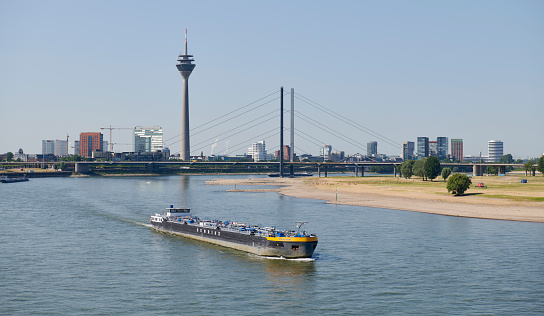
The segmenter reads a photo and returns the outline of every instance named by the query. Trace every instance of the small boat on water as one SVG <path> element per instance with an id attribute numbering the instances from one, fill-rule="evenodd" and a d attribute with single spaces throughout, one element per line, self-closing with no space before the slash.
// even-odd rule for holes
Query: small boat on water
<path id="1" fill-rule="evenodd" d="M 153 229 L 161 232 L 178 235 L 226 247 L 232 248 L 262 256 L 292 258 L 310 258 L 316 248 L 318 241 L 316 234 L 308 234 L 300 228 L 307 222 L 296 222 L 297 231 L 281 230 L 270 227 L 261 227 L 238 222 L 214 220 L 206 220 L 190 215 L 190 208 L 174 208 L 172 204 L 164 214 L 154 214 L 150 219 Z"/>
<path id="2" fill-rule="evenodd" d="M 0 183 L 13 183 L 18 182 L 29 181 L 29 180 L 26 176 L 26 175 L 21 176 L 23 177 L 16 177 L 0 176 Z"/>
<path id="3" fill-rule="evenodd" d="M 313 174 L 308 172 L 304 172 L 306 173 L 296 173 L 295 172 L 294 177 L 298 177 L 313 176 Z M 268 174 L 268 177 L 280 177 L 280 174 L 278 173 L 272 173 Z M 291 175 L 288 173 L 284 173 L 284 177 L 288 177 Z"/>

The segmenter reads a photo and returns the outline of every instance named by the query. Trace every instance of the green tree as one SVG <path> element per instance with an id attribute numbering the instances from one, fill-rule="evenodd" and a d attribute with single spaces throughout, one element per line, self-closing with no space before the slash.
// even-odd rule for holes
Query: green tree
<path id="1" fill-rule="evenodd" d="M 426 177 L 432 180 L 436 178 L 440 173 L 440 162 L 436 156 L 431 156 L 426 159 L 426 160 L 424 164 L 424 169 Z"/>
<path id="2" fill-rule="evenodd" d="M 523 162 L 523 160 L 521 159 L 517 159 L 514 163 L 518 164 L 522 164 Z"/>
<path id="3" fill-rule="evenodd" d="M 81 159 L 82 157 L 78 155 L 74 155 L 76 154 L 72 155 L 68 158 L 68 161 L 80 161 L 83 159 Z"/>
<path id="4" fill-rule="evenodd" d="M 453 173 L 458 173 L 459 171 L 459 167 L 454 167 L 452 170 Z"/>
<path id="5" fill-rule="evenodd" d="M 13 160 L 14 154 L 11 152 L 7 152 L 6 156 L 6 160 L 9 162 L 11 162 Z"/>
<path id="6" fill-rule="evenodd" d="M 444 183 L 448 177 L 449 177 L 451 173 L 451 169 L 449 168 L 443 168 L 442 173 L 441 175 L 444 180 Z"/>
<path id="7" fill-rule="evenodd" d="M 470 187 L 471 183 L 471 179 L 467 176 L 462 174 L 456 173 L 449 178 L 447 182 L 447 190 L 456 196 L 461 195 Z"/>
<path id="8" fill-rule="evenodd" d="M 507 154 L 505 155 L 504 155 L 500 158 L 499 163 L 507 163 L 509 164 L 514 162 L 513 158 L 511 154 Z"/>
<path id="9" fill-rule="evenodd" d="M 489 175 L 490 174 L 498 175 L 498 168 L 497 166 L 493 166 L 491 165 L 486 167 L 486 171 Z"/>
<path id="10" fill-rule="evenodd" d="M 407 179 L 410 179 L 413 174 L 413 170 L 412 169 L 415 162 L 414 160 L 408 160 L 404 162 L 403 162 L 400 167 L 402 176 Z"/>
<path id="11" fill-rule="evenodd" d="M 514 163 L 514 162 L 513 158 L 511 154 L 508 154 L 504 155 L 500 158 L 499 163 L 505 163 L 509 164 Z M 505 171 L 508 172 L 512 171 L 513 169 L 514 168 L 510 166 L 506 166 Z"/>
<path id="12" fill-rule="evenodd" d="M 417 160 L 416 160 L 413 165 L 412 168 L 413 175 L 417 176 L 422 177 L 422 180 L 425 181 L 425 171 L 424 167 L 426 158 L 421 158 Z"/>
<path id="13" fill-rule="evenodd" d="M 543 174 L 544 177 L 544 155 L 539 158 L 538 165 L 536 169 Z"/>
<path id="14" fill-rule="evenodd" d="M 525 175 L 527 176 L 528 171 L 530 174 L 533 170 L 534 168 L 533 164 L 534 166 L 534 161 L 530 160 L 525 163 L 524 162 L 524 167 Z"/>
<path id="15" fill-rule="evenodd" d="M 450 163 L 451 161 L 451 159 L 446 157 L 447 158 L 444 158 L 442 162 L 446 163 Z"/>
<path id="16" fill-rule="evenodd" d="M 382 174 L 389 173 L 393 173 L 394 169 L 393 166 L 371 166 L 369 169 L 370 172 Z"/>

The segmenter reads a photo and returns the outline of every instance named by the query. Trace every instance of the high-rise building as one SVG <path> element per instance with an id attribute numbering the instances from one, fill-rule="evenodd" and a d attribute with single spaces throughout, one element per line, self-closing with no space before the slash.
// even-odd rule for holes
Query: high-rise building
<path id="1" fill-rule="evenodd" d="M 323 161 L 329 160 L 333 160 L 331 159 L 332 151 L 332 146 L 330 145 L 324 145 L 324 146 L 320 148 L 320 156 L 322 157 Z"/>
<path id="2" fill-rule="evenodd" d="M 375 141 L 371 141 L 367 143 L 367 156 L 371 157 L 376 156 L 378 152 L 377 149 L 377 142 Z"/>
<path id="3" fill-rule="evenodd" d="M 341 161 L 344 160 L 345 156 L 345 152 L 343 151 L 336 151 L 331 155 L 332 159 L 331 160 L 335 162 Z"/>
<path id="4" fill-rule="evenodd" d="M 85 132 L 80 134 L 80 140 L 79 144 L 80 148 L 80 155 L 83 157 L 92 158 L 92 152 L 96 150 L 103 151 L 103 134 L 96 132 Z"/>
<path id="5" fill-rule="evenodd" d="M 46 155 L 47 154 L 54 154 L 54 144 L 55 146 L 54 140 L 42 140 L 42 154 Z"/>
<path id="6" fill-rule="evenodd" d="M 51 154 L 59 157 L 66 156 L 67 152 L 67 143 L 69 143 L 65 140 L 42 140 L 42 154 L 46 155 Z"/>
<path id="7" fill-rule="evenodd" d="M 451 139 L 451 155 L 454 160 L 464 161 L 463 160 L 463 140 L 461 139 Z"/>
<path id="8" fill-rule="evenodd" d="M 446 137 L 437 137 L 437 155 L 440 161 L 446 158 L 448 154 L 448 138 Z"/>
<path id="9" fill-rule="evenodd" d="M 495 161 L 499 161 L 500 159 L 503 155 L 503 142 L 500 140 L 490 140 L 488 143 L 488 149 L 489 161 L 491 162 Z"/>
<path id="10" fill-rule="evenodd" d="M 80 144 L 79 140 L 75 140 L 74 143 L 74 155 L 81 155 L 80 152 Z"/>
<path id="11" fill-rule="evenodd" d="M 284 161 L 289 161 L 290 157 L 290 146 L 288 145 L 283 145 L 283 157 Z M 275 153 L 276 158 L 280 159 L 280 152 L 278 149 Z"/>
<path id="12" fill-rule="evenodd" d="M 429 155 L 429 138 L 427 137 L 417 137 L 417 152 L 418 158 L 428 157 Z"/>
<path id="13" fill-rule="evenodd" d="M 251 148 L 248 148 L 248 155 L 252 156 L 252 158 L 254 162 L 263 161 L 267 160 L 267 156 L 265 142 L 266 141 L 262 140 L 255 143 L 253 143 Z"/>
<path id="14" fill-rule="evenodd" d="M 189 102 L 188 79 L 196 65 L 192 63 L 195 59 L 192 59 L 193 55 L 188 55 L 187 50 L 187 28 L 185 31 L 185 50 L 183 55 L 179 55 L 176 66 L 183 78 L 183 92 L 182 115 L 182 126 L 181 145 L 180 158 L 183 160 L 190 160 L 190 151 L 189 128 Z"/>
<path id="15" fill-rule="evenodd" d="M 429 156 L 437 156 L 438 152 L 438 145 L 437 141 L 430 141 L 428 142 L 429 146 Z"/>
<path id="16" fill-rule="evenodd" d="M 408 142 L 403 142 L 402 147 L 402 157 L 404 161 L 406 161 L 414 158 L 414 142 L 406 141 Z"/>
<path id="17" fill-rule="evenodd" d="M 162 128 L 158 126 L 152 127 L 143 127 L 139 126 L 139 127 L 134 128 L 134 152 L 155 152 L 162 151 L 163 147 L 163 132 Z"/>

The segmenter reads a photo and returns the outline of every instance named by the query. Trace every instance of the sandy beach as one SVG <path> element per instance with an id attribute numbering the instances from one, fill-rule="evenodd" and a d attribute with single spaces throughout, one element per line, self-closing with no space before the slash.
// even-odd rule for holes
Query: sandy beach
<path id="1" fill-rule="evenodd" d="M 241 192 L 245 191 L 260 192 L 271 191 L 289 196 L 322 200 L 333 203 L 428 213 L 451 216 L 504 220 L 536 222 L 544 222 L 544 189 L 540 190 L 540 184 L 529 191 L 533 200 L 523 200 L 524 189 L 507 189 L 509 183 L 520 180 L 517 178 L 485 179 L 487 183 L 497 182 L 497 187 L 501 188 L 501 184 L 505 183 L 502 190 L 512 195 L 505 198 L 495 198 L 489 193 L 495 193 L 493 187 L 483 193 L 477 189 L 469 189 L 464 196 L 455 196 L 448 194 L 444 183 L 416 180 L 387 178 L 382 181 L 382 177 L 368 177 L 364 178 L 344 177 L 314 178 L 274 178 L 252 179 L 218 179 L 206 182 L 208 185 L 231 186 L 225 190 Z M 244 189 L 243 185 L 256 185 L 279 186 L 274 189 Z"/>

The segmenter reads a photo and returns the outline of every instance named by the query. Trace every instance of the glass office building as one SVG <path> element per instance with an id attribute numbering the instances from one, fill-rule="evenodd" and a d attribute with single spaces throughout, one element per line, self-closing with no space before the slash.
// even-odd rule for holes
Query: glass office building
<path id="1" fill-rule="evenodd" d="M 402 144 L 402 157 L 404 161 L 406 161 L 414 158 L 414 142 L 407 141 Z"/>
<path id="2" fill-rule="evenodd" d="M 429 138 L 427 137 L 418 137 L 417 140 L 417 152 L 418 158 L 428 157 L 429 155 Z"/>
<path id="3" fill-rule="evenodd" d="M 448 152 L 448 138 L 446 137 L 437 137 L 437 155 L 440 161 L 446 158 L 447 158 Z"/>
<path id="4" fill-rule="evenodd" d="M 375 141 L 371 141 L 367 143 L 367 156 L 370 157 L 375 157 L 377 154 L 378 153 L 377 148 L 377 142 Z"/>
<path id="5" fill-rule="evenodd" d="M 156 126 L 154 127 L 136 127 L 134 130 L 134 152 L 155 152 L 163 150 L 163 131 L 161 127 Z"/>

